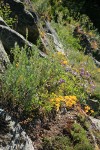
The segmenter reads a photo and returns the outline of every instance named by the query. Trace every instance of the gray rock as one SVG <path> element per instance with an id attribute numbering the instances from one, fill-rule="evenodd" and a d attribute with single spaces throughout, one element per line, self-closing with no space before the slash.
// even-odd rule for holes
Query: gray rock
<path id="1" fill-rule="evenodd" d="M 7 25 L 5 21 L 4 21 L 2 17 L 0 17 L 0 25 L 8 26 Z"/>
<path id="2" fill-rule="evenodd" d="M 7 64 L 11 63 L 10 62 L 6 52 L 3 46 L 1 40 L 0 42 L 0 73 L 3 73 L 6 68 Z"/>
<path id="3" fill-rule="evenodd" d="M 50 36 L 52 36 L 54 43 L 55 49 L 59 52 L 63 53 L 64 55 L 64 49 L 62 44 L 59 39 L 59 38 L 56 32 L 52 27 L 49 21 L 47 21 L 45 22 L 47 31 Z"/>
<path id="4" fill-rule="evenodd" d="M 6 51 L 6 52 L 10 57 L 10 61 L 14 61 L 12 59 L 11 48 L 14 48 L 16 44 L 17 43 L 19 47 L 24 47 L 26 45 L 30 48 L 32 49 L 33 45 L 33 44 L 28 41 L 20 34 L 14 30 L 9 27 L 1 25 L 0 26 L 0 41 L 2 41 L 2 43 L 4 47 L 4 48 Z M 39 52 L 41 56 L 46 57 L 46 56 L 43 52 Z M 0 55 L 0 59 L 2 59 L 1 56 L 3 55 Z"/>
<path id="5" fill-rule="evenodd" d="M 94 58 L 92 57 L 97 67 L 100 68 L 100 61 L 98 61 Z"/>
<path id="6" fill-rule="evenodd" d="M 1 40 L 3 45 L 6 50 L 8 50 L 7 53 L 10 54 L 11 47 L 12 49 L 15 45 L 16 42 L 19 46 L 20 47 L 24 47 L 26 45 L 30 47 L 32 47 L 32 44 L 25 39 L 22 35 L 10 28 L 2 25 L 0 25 L 0 40 Z"/>
<path id="7" fill-rule="evenodd" d="M 26 28 L 28 31 L 28 40 L 32 42 L 32 43 L 36 43 L 37 38 L 38 40 L 39 34 L 38 28 L 36 24 L 37 20 L 37 16 L 36 13 L 31 10 L 31 12 L 25 9 L 25 7 L 23 3 L 19 0 L 5 0 L 5 3 L 8 3 L 10 6 L 12 13 L 10 14 L 14 17 L 15 16 L 17 16 L 18 20 L 19 21 L 17 21 L 15 26 L 16 26 L 15 30 L 21 34 L 25 37 L 26 37 Z"/>
<path id="8" fill-rule="evenodd" d="M 96 129 L 100 131 L 100 120 L 90 116 L 91 117 L 89 117 L 93 124 L 95 125 Z"/>
<path id="9" fill-rule="evenodd" d="M 33 144 L 31 140 L 27 135 L 25 131 L 23 131 L 23 130 L 20 125 L 21 124 L 19 124 L 13 120 L 12 119 L 3 109 L 0 109 L 0 130 L 2 127 L 2 131 L 5 130 L 4 131 L 3 135 L 1 131 L 0 134 L 0 150 L 34 150 Z M 4 129 L 8 128 L 10 129 L 6 130 Z"/>

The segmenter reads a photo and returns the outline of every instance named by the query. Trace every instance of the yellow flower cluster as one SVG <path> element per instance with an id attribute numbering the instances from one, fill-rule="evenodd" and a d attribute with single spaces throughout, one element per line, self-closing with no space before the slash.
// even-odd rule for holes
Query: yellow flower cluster
<path id="1" fill-rule="evenodd" d="M 66 55 L 62 52 L 57 52 L 57 55 L 59 56 L 63 56 Z"/>
<path id="2" fill-rule="evenodd" d="M 56 110 L 58 111 L 62 103 L 65 103 L 66 107 L 69 108 L 73 107 L 77 102 L 78 101 L 76 97 L 77 96 L 59 96 L 55 95 L 55 97 L 51 99 L 50 100 L 51 103 L 56 106 Z"/>
<path id="3" fill-rule="evenodd" d="M 62 60 L 60 61 L 61 65 L 67 65 L 68 64 L 68 60 L 67 62 L 66 57 L 64 53 L 62 52 L 57 52 L 57 55 L 56 55 L 59 60 Z"/>
<path id="4" fill-rule="evenodd" d="M 89 112 L 90 108 L 89 106 L 85 106 L 85 111 L 86 113 Z"/>
<path id="5" fill-rule="evenodd" d="M 84 106 L 86 107 L 84 108 L 86 113 L 91 112 L 89 113 L 94 113 L 94 111 L 89 107 L 91 106 L 86 105 L 88 106 Z"/>
<path id="6" fill-rule="evenodd" d="M 78 100 L 77 100 L 76 96 L 65 96 L 65 100 L 67 108 L 68 107 L 73 107 L 71 106 L 75 105 Z"/>

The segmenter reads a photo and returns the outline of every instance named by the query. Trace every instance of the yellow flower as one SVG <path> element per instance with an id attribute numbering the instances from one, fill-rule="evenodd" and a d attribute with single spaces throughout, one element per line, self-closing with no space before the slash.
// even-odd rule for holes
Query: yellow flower
<path id="1" fill-rule="evenodd" d="M 60 55 L 61 56 L 66 55 L 62 52 L 57 52 L 58 57 Z"/>
<path id="2" fill-rule="evenodd" d="M 94 110 L 91 109 L 90 112 L 93 113 L 94 113 Z"/>
<path id="3" fill-rule="evenodd" d="M 43 39 L 45 36 L 45 32 L 41 31 L 40 30 L 40 34 Z"/>
<path id="4" fill-rule="evenodd" d="M 61 104 L 62 106 L 62 102 L 63 102 L 67 105 L 65 106 L 71 108 L 72 107 L 76 104 L 77 100 L 76 96 L 60 96 L 62 95 L 58 96 L 55 94 L 53 94 L 54 98 L 50 99 L 50 101 L 52 104 L 53 105 L 57 106 L 56 107 L 57 112 L 58 111 Z"/>
<path id="5" fill-rule="evenodd" d="M 78 101 L 77 100 L 76 96 L 71 96 L 71 97 L 74 101 Z"/>
<path id="6" fill-rule="evenodd" d="M 59 111 L 60 104 L 58 103 L 56 103 L 55 106 L 56 106 L 56 110 Z"/>
<path id="7" fill-rule="evenodd" d="M 65 96 L 65 99 L 68 99 L 69 97 L 70 96 Z"/>
<path id="8" fill-rule="evenodd" d="M 55 99 L 50 99 L 50 102 L 53 102 L 54 100 Z"/>
<path id="9" fill-rule="evenodd" d="M 77 102 L 73 101 L 73 105 L 77 104 L 75 103 Z"/>
<path id="10" fill-rule="evenodd" d="M 86 114 L 88 111 L 89 110 L 85 110 Z"/>
<path id="11" fill-rule="evenodd" d="M 90 107 L 88 106 L 89 105 L 85 106 L 85 111 L 86 113 L 90 111 Z"/>
<path id="12" fill-rule="evenodd" d="M 55 99 L 56 102 L 60 102 L 60 98 L 59 97 Z"/>
<path id="13" fill-rule="evenodd" d="M 85 106 L 85 110 L 90 110 L 90 107 L 89 106 Z"/>
<path id="14" fill-rule="evenodd" d="M 20 66 L 19 65 L 19 63 L 16 63 L 16 67 Z"/>
<path id="15" fill-rule="evenodd" d="M 63 65 L 67 65 L 69 63 L 65 60 L 60 63 Z"/>

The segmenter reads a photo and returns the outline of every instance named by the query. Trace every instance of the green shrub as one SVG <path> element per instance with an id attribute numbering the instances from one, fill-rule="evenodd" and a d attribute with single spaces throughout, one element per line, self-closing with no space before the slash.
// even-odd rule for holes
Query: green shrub
<path id="1" fill-rule="evenodd" d="M 92 144 L 85 143 L 84 145 L 84 141 L 83 143 L 79 144 L 76 145 L 74 149 L 77 150 L 94 150 L 94 148 L 90 145 Z"/>
<path id="2" fill-rule="evenodd" d="M 43 107 L 47 110 L 51 110 L 52 106 L 52 103 L 50 103 L 50 99 L 52 98 L 53 93 L 59 96 L 65 96 L 70 95 L 75 96 L 83 103 L 87 98 L 88 94 L 84 86 L 84 80 L 87 80 L 79 76 L 79 72 L 77 75 L 75 69 L 70 72 L 66 71 L 67 67 L 67 65 L 62 66 L 61 62 L 63 59 L 63 57 L 58 58 L 57 55 L 53 56 L 52 53 L 48 57 L 44 58 L 40 57 L 39 52 L 34 46 L 32 52 L 30 52 L 25 48 L 21 50 L 17 45 L 16 47 L 13 51 L 14 59 L 13 64 L 8 65 L 8 68 L 3 76 L 1 76 L 2 86 L 2 100 L 4 99 L 3 103 L 7 103 L 9 100 L 13 106 L 16 105 L 20 105 L 22 106 L 24 110 L 28 110 L 28 111 L 32 110 L 36 108 Z M 63 83 L 61 82 L 64 81 Z"/>
<path id="3" fill-rule="evenodd" d="M 86 131 L 82 128 L 80 124 L 76 123 L 75 123 L 72 128 L 71 133 L 73 140 L 75 144 L 75 150 L 86 150 L 84 149 L 89 150 L 93 150 L 93 149 L 87 137 Z"/>
<path id="4" fill-rule="evenodd" d="M 62 73 L 60 72 L 63 72 L 63 69 L 60 64 L 58 64 L 56 60 L 52 60 L 50 57 L 44 58 L 40 57 L 39 52 L 35 50 L 34 49 L 36 48 L 33 48 L 33 52 L 30 54 L 27 53 L 25 49 L 21 50 L 17 47 L 13 50 L 14 56 L 14 60 L 13 64 L 10 64 L 2 77 L 3 85 L 2 90 L 3 96 L 3 100 L 4 98 L 6 102 L 7 101 L 10 99 L 13 104 L 22 104 L 24 108 L 25 109 L 30 110 L 43 105 L 43 106 L 47 106 L 49 102 L 47 101 L 49 96 L 48 82 L 51 81 L 54 87 L 56 81 L 58 80 Z M 27 55 L 30 55 L 30 58 L 27 57 Z"/>
<path id="5" fill-rule="evenodd" d="M 64 136 L 55 136 L 57 137 L 48 138 L 44 138 L 43 141 L 43 150 L 73 150 L 72 145 L 69 138 Z"/>
<path id="6" fill-rule="evenodd" d="M 85 99 L 85 95 L 84 88 L 85 87 L 79 86 L 79 82 L 81 82 L 81 80 L 79 81 L 77 77 L 75 77 L 70 73 L 66 73 L 65 68 L 60 64 L 58 59 L 57 58 L 57 57 L 48 56 L 47 58 L 43 58 L 39 56 L 39 52 L 34 47 L 32 53 L 26 52 L 26 49 L 20 50 L 18 46 L 15 46 L 17 47 L 13 50 L 14 58 L 14 62 L 8 66 L 8 68 L 5 72 L 5 73 L 1 78 L 3 84 L 2 85 L 2 97 L 5 101 L 6 103 L 9 99 L 13 104 L 14 105 L 22 105 L 24 110 L 31 110 L 33 109 L 41 106 L 46 108 L 47 109 L 51 109 L 52 103 L 51 105 L 49 101 L 52 94 L 53 93 L 54 93 L 58 95 L 74 95 L 78 97 L 80 99 Z M 65 80 L 64 84 L 63 84 L 59 82 L 61 79 Z M 31 55 L 30 56 L 30 57 L 27 56 Z"/>

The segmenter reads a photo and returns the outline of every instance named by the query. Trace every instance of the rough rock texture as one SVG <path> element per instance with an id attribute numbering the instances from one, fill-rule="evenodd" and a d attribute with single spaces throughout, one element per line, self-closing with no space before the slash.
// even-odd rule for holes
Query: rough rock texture
<path id="1" fill-rule="evenodd" d="M 54 48 L 54 50 L 62 53 L 65 54 L 63 45 L 62 44 L 59 38 L 57 33 L 52 27 L 51 23 L 49 21 L 45 21 L 45 25 L 42 27 L 40 27 L 40 38 L 42 43 L 40 47 L 40 49 L 43 49 L 41 50 L 47 54 L 48 54 L 49 50 L 53 48 Z M 52 40 L 52 45 L 51 43 Z"/>
<path id="2" fill-rule="evenodd" d="M 49 35 L 52 36 L 54 42 L 55 48 L 58 52 L 60 52 L 64 53 L 64 49 L 62 43 L 60 41 L 58 36 L 56 32 L 52 27 L 49 21 L 44 22 L 46 23 L 46 28 Z"/>
<path id="3" fill-rule="evenodd" d="M 84 53 L 86 56 L 87 54 L 91 55 L 97 67 L 100 67 L 100 48 L 99 50 L 97 42 L 95 38 L 90 36 L 84 32 L 80 26 L 77 26 L 74 30 L 73 35 L 75 36 L 73 37 L 78 37 L 78 36 L 82 37 L 80 39 L 80 44 L 84 49 L 85 50 Z"/>
<path id="4" fill-rule="evenodd" d="M 32 47 L 32 44 L 27 41 L 22 35 L 10 28 L 2 25 L 0 25 L 0 40 L 1 40 L 4 47 L 8 55 L 9 54 L 10 54 L 11 47 L 12 49 L 15 45 L 16 42 L 20 47 L 24 47 L 25 45 L 25 44 L 30 47 Z"/>
<path id="5" fill-rule="evenodd" d="M 14 47 L 16 42 L 20 47 L 23 47 L 25 44 L 29 46 L 30 47 L 33 45 L 25 39 L 22 35 L 10 28 L 5 26 L 0 25 L 0 38 L 5 48 L 10 49 Z"/>
<path id="6" fill-rule="evenodd" d="M 13 121 L 11 117 L 7 114 L 3 111 L 5 110 L 0 109 L 0 150 L 34 150 L 33 144 L 31 140 L 23 130 L 19 124 L 15 121 Z"/>
<path id="7" fill-rule="evenodd" d="M 98 131 L 100 132 L 100 120 L 90 116 L 89 118 L 91 119 L 92 123 L 94 123 L 95 126 Z"/>
<path id="8" fill-rule="evenodd" d="M 25 9 L 24 4 L 19 0 L 5 0 L 5 3 L 8 3 L 10 6 L 12 13 L 11 12 L 12 17 L 16 16 L 17 14 L 18 21 L 16 22 L 16 26 L 15 30 L 21 34 L 22 34 L 25 38 L 28 30 L 28 40 L 32 42 L 32 43 L 36 43 L 37 38 L 39 37 L 39 33 L 38 28 L 36 24 L 37 20 L 37 15 L 33 11 L 31 12 Z"/>
<path id="9" fill-rule="evenodd" d="M 9 27 L 1 25 L 0 26 L 0 41 L 2 41 L 2 43 L 4 47 L 4 48 L 9 56 L 10 56 L 10 60 L 12 61 L 12 58 L 10 50 L 11 52 L 11 48 L 14 48 L 16 43 L 20 46 L 18 47 L 24 47 L 26 45 L 30 48 L 34 47 L 33 46 L 33 44 L 28 41 L 20 34 L 14 30 Z M 46 57 L 46 55 L 44 53 L 40 52 L 39 52 L 41 56 Z"/>
<path id="10" fill-rule="evenodd" d="M 9 59 L 7 55 L 7 53 L 6 53 L 1 41 L 0 42 L 0 73 L 2 73 L 5 69 L 8 63 L 10 63 Z"/>
<path id="11" fill-rule="evenodd" d="M 1 16 L 0 18 L 0 25 L 2 25 L 7 26 L 7 25 L 3 19 L 2 18 Z"/>

